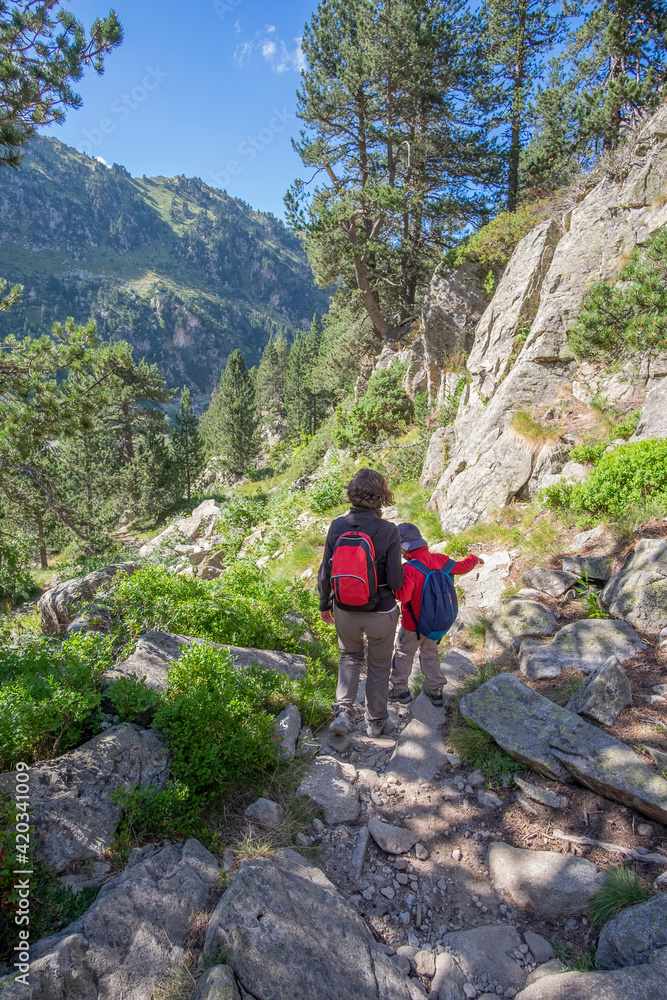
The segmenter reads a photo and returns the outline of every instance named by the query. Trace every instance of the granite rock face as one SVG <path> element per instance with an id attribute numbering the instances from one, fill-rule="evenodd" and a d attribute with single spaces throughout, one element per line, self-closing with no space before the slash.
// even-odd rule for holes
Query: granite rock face
<path id="1" fill-rule="evenodd" d="M 523 582 L 528 587 L 536 589 L 553 597 L 560 597 L 577 584 L 578 578 L 571 573 L 539 567 L 535 567 L 523 574 Z"/>
<path id="2" fill-rule="evenodd" d="M 210 920 L 203 953 L 211 958 L 222 948 L 240 986 L 256 1000 L 338 1000 L 343 996 L 359 1000 L 418 1000 L 423 996 L 379 946 L 364 920 L 321 871 L 293 851 L 283 851 L 277 856 L 243 861 L 231 886 L 227 890 Z"/>
<path id="3" fill-rule="evenodd" d="M 169 974 L 171 968 L 184 963 L 186 955 L 185 940 L 191 915 L 205 908 L 209 893 L 218 883 L 218 865 L 214 857 L 196 840 L 190 839 L 182 844 L 151 844 L 132 852 L 125 871 L 103 886 L 94 902 L 82 916 L 56 935 L 43 939 L 31 948 L 30 984 L 28 988 L 8 977 L 0 982 L 0 997 L 4 1000 L 129 1000 L 151 1000 L 157 987 Z"/>
<path id="4" fill-rule="evenodd" d="M 520 241 L 475 332 L 475 342 L 467 362 L 470 383 L 465 388 L 454 425 L 455 438 L 447 466 L 432 496 L 431 507 L 438 510 L 443 531 L 460 532 L 525 491 L 539 463 L 539 449 L 511 429 L 512 416 L 519 410 L 545 409 L 556 403 L 564 387 L 569 388 L 578 369 L 567 343 L 567 334 L 576 321 L 583 300 L 593 280 L 612 278 L 627 251 L 661 229 L 667 222 L 667 207 L 656 200 L 667 183 L 667 108 L 661 107 L 634 136 L 630 171 L 621 181 L 604 177 L 562 220 L 540 223 Z M 647 376 L 617 386 L 618 376 L 603 373 L 596 380 L 596 390 L 610 396 L 643 390 Z"/>
<path id="5" fill-rule="evenodd" d="M 518 931 L 512 926 L 489 924 L 468 930 L 448 933 L 444 935 L 443 942 L 468 981 L 479 981 L 485 973 L 494 981 L 498 981 L 506 989 L 520 989 L 525 981 L 525 973 L 513 957 L 513 953 L 522 943 Z"/>
<path id="6" fill-rule="evenodd" d="M 646 539 L 639 541 L 631 558 L 621 571 L 609 580 L 600 596 L 600 602 L 611 614 L 628 622 L 638 630 L 649 633 L 659 633 L 667 624 L 667 539 Z"/>
<path id="7" fill-rule="evenodd" d="M 667 376 L 649 382 L 647 395 L 637 429 L 631 440 L 643 440 L 656 437 L 661 438 L 667 437 Z"/>
<path id="8" fill-rule="evenodd" d="M 559 622 L 554 613 L 531 600 L 525 600 L 517 597 L 503 600 L 485 615 L 486 631 L 486 648 L 493 652 L 514 646 L 527 637 L 548 636 L 553 635 L 559 630 Z"/>
<path id="9" fill-rule="evenodd" d="M 516 676 L 501 673 L 461 700 L 460 709 L 463 716 L 487 731 L 508 754 L 549 778 L 565 781 L 570 776 L 604 797 L 617 801 L 663 823 L 667 820 L 667 781 L 652 771 L 630 747 L 533 691 Z"/>
<path id="10" fill-rule="evenodd" d="M 632 704 L 632 688 L 628 677 L 616 657 L 611 657 L 592 672 L 566 705 L 567 710 L 593 719 L 607 726 L 613 726 L 623 709 Z"/>
<path id="11" fill-rule="evenodd" d="M 298 709 L 296 705 L 290 704 L 277 716 L 275 722 L 276 728 L 279 738 L 279 754 L 282 759 L 293 759 L 296 755 L 296 748 L 301 728 L 301 717 Z"/>
<path id="12" fill-rule="evenodd" d="M 593 580 L 606 582 L 611 578 L 613 567 L 613 556 L 582 556 L 574 555 L 563 557 L 563 570 L 580 578 L 588 577 Z"/>
<path id="13" fill-rule="evenodd" d="M 111 846 L 122 808 L 110 800 L 109 793 L 116 788 L 128 788 L 134 784 L 166 787 L 169 773 L 168 756 L 163 737 L 154 730 L 144 730 L 131 723 L 123 723 L 102 733 L 80 747 L 51 762 L 37 764 L 30 768 L 32 822 L 38 839 L 36 851 L 43 861 L 61 871 L 73 860 L 92 857 L 104 852 Z M 0 775 L 0 791 L 8 792 L 12 786 L 13 774 Z"/>
<path id="14" fill-rule="evenodd" d="M 537 851 L 521 849 L 501 842 L 489 845 L 488 865 L 495 889 L 503 889 L 517 906 L 533 910 L 542 915 L 557 918 L 585 911 L 592 895 L 603 885 L 605 876 L 597 867 L 585 859 L 548 851 Z"/>
<path id="15" fill-rule="evenodd" d="M 595 670 L 613 655 L 620 663 L 624 663 L 647 646 L 627 622 L 597 619 L 584 619 L 562 627 L 550 643 L 541 643 L 528 639 L 522 641 L 519 652 L 519 666 L 522 673 L 530 679 L 539 679 L 559 676 L 564 669 L 572 668 L 587 673 Z"/>
<path id="16" fill-rule="evenodd" d="M 602 969 L 617 969 L 632 965 L 640 965 L 648 961 L 650 954 L 656 950 L 667 947 L 667 894 L 661 893 L 644 902 L 625 908 L 605 924 L 600 935 L 596 956 L 596 965 Z"/>
<path id="17" fill-rule="evenodd" d="M 665 983 L 667 979 L 667 947 L 652 953 L 649 964 L 626 968 L 610 972 L 565 972 L 545 976 L 516 995 L 515 1000 L 658 1000 L 665 995 Z"/>
<path id="18" fill-rule="evenodd" d="M 46 634 L 57 634 L 65 630 L 70 623 L 81 613 L 85 604 L 91 601 L 100 586 L 109 582 L 118 574 L 132 574 L 140 568 L 139 563 L 129 562 L 111 564 L 81 577 L 68 580 L 47 591 L 39 598 L 38 605 L 41 617 L 42 631 Z"/>
<path id="19" fill-rule="evenodd" d="M 356 788 L 345 779 L 340 763 L 334 757 L 320 756 L 313 761 L 306 776 L 297 789 L 297 795 L 308 799 L 323 810 L 325 821 L 329 824 L 353 822 L 358 818 L 360 810 L 359 794 Z"/>

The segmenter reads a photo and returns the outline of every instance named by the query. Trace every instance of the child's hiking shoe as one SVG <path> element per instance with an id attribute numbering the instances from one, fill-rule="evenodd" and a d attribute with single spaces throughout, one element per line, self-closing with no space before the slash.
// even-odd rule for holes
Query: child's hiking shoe
<path id="1" fill-rule="evenodd" d="M 431 701 L 434 706 L 439 708 L 444 707 L 444 696 L 441 688 L 437 689 L 434 691 L 429 691 L 427 688 L 423 687 L 423 694 Z"/>
<path id="2" fill-rule="evenodd" d="M 336 715 L 333 721 L 329 727 L 329 731 L 332 735 L 341 736 L 350 732 L 353 727 L 352 719 L 350 713 L 346 710 L 341 710 Z"/>
<path id="3" fill-rule="evenodd" d="M 378 738 L 383 734 L 384 728 L 384 721 L 367 721 L 366 728 L 367 736 L 373 738 Z"/>
<path id="4" fill-rule="evenodd" d="M 398 691 L 391 687 L 389 695 L 389 700 L 405 705 L 409 705 L 413 700 L 412 693 L 408 690 L 402 691 Z"/>

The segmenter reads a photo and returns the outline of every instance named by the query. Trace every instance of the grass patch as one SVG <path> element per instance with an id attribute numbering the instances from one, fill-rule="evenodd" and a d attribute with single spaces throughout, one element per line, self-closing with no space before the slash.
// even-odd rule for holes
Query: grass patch
<path id="1" fill-rule="evenodd" d="M 546 427 L 544 424 L 534 419 L 528 411 L 518 411 L 511 417 L 509 426 L 518 434 L 525 439 L 536 444 L 543 444 L 550 441 L 554 441 L 558 436 L 558 430 Z"/>
<path id="2" fill-rule="evenodd" d="M 451 727 L 448 737 L 448 742 L 462 761 L 486 773 L 492 786 L 500 783 L 503 775 L 511 775 L 521 770 L 526 770 L 526 767 L 513 759 L 498 746 L 492 736 L 476 724 L 459 718 L 461 720 Z"/>
<path id="3" fill-rule="evenodd" d="M 195 973 L 185 966 L 178 966 L 170 971 L 169 976 L 161 983 L 156 986 L 153 995 L 153 1000 L 190 1000 L 194 993 L 198 982 L 199 974 Z"/>
<path id="4" fill-rule="evenodd" d="M 595 952 L 593 949 L 579 950 L 574 950 L 564 942 L 556 939 L 552 943 L 553 948 L 557 958 L 567 966 L 568 971 L 583 972 L 589 972 L 596 971 L 595 960 Z"/>
<path id="5" fill-rule="evenodd" d="M 577 691 L 585 679 L 580 672 L 572 668 L 567 668 L 563 673 L 550 684 L 543 689 L 541 693 L 555 703 L 563 707 Z"/>
<path id="6" fill-rule="evenodd" d="M 408 480 L 400 483 L 394 490 L 395 503 L 402 519 L 407 522 L 416 524 L 426 541 L 432 544 L 442 539 L 442 531 L 437 513 L 425 510 L 433 491 L 421 488 L 417 480 Z"/>
<path id="7" fill-rule="evenodd" d="M 589 915 L 594 924 L 601 927 L 623 909 L 629 906 L 646 901 L 650 895 L 642 882 L 631 869 L 619 867 L 609 871 L 603 885 L 591 898 L 589 906 Z"/>
<path id="8" fill-rule="evenodd" d="M 483 649 L 486 641 L 486 622 L 484 618 L 480 617 L 465 628 L 464 634 L 466 638 L 472 646 L 478 649 Z"/>

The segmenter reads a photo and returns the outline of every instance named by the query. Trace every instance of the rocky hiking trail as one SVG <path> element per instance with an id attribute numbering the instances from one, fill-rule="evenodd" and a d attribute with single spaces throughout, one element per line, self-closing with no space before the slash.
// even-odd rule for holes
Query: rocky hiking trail
<path id="1" fill-rule="evenodd" d="M 654 524 L 628 545 L 611 553 L 605 531 L 598 528 L 570 540 L 570 553 L 520 575 L 512 552 L 497 551 L 465 583 L 460 626 L 484 617 L 485 649 L 468 648 L 465 628 L 441 648 L 446 700 L 441 710 L 420 693 L 410 706 L 393 707 L 381 738 L 366 736 L 361 681 L 357 727 L 343 738 L 309 730 L 292 704 L 275 719 L 281 756 L 302 772 L 294 797 L 307 805 L 287 847 L 279 850 L 285 806 L 269 796 L 244 799 L 222 832 L 224 847 L 217 857 L 197 841 L 148 843 L 132 851 L 125 869 L 113 868 L 108 855 L 122 811 L 111 792 L 135 784 L 165 787 L 169 779 L 169 756 L 160 733 L 128 723 L 105 722 L 105 731 L 74 751 L 33 768 L 33 819 L 43 857 L 73 890 L 102 885 L 97 898 L 79 920 L 33 946 L 29 989 L 7 976 L 0 980 L 1 1000 L 181 1000 L 307 1000 L 345 996 L 366 1000 L 509 998 L 521 1000 L 659 1000 L 667 995 L 667 783 L 667 720 L 664 679 L 667 639 L 662 622 L 667 595 L 667 541 Z M 45 632 L 105 628 L 94 594 L 118 572 L 132 575 L 138 564 L 125 562 L 58 585 L 39 600 Z M 153 630 L 139 637 L 133 653 L 108 671 L 108 679 L 143 677 L 155 690 L 166 690 L 169 668 L 196 639 Z M 587 914 L 591 898 L 619 864 L 629 866 L 653 892 L 649 899 L 620 911 L 600 932 Z M 507 753 L 503 764 L 471 766 L 454 753 L 452 728 L 466 721 Z M 227 646 L 239 670 L 256 663 L 295 679 L 308 671 L 305 655 Z M 583 568 L 602 609 L 614 606 L 617 618 L 583 618 L 577 591 Z M 525 584 L 509 599 L 499 596 L 512 581 Z M 10 790 L 12 775 L 2 775 L 0 789 Z"/>

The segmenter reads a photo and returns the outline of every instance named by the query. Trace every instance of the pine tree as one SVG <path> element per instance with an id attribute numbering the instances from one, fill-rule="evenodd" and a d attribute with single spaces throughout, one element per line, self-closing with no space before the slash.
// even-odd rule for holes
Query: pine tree
<path id="1" fill-rule="evenodd" d="M 259 454 L 258 416 L 255 387 L 240 350 L 236 349 L 228 358 L 226 367 L 221 377 L 219 389 L 213 396 L 211 404 L 201 420 L 202 432 L 209 455 L 221 456 L 228 471 L 237 476 L 245 475 Z"/>
<path id="2" fill-rule="evenodd" d="M 313 435 L 318 430 L 326 410 L 327 396 L 319 381 L 318 372 L 322 341 L 322 329 L 316 314 L 314 314 L 310 330 L 304 339 L 303 348 L 306 386 L 305 388 L 304 427 L 306 434 Z"/>
<path id="3" fill-rule="evenodd" d="M 199 429 L 199 421 L 194 411 L 190 393 L 188 387 L 182 389 L 179 411 L 174 418 L 174 424 L 171 435 L 171 444 L 176 472 L 181 490 L 185 490 L 188 502 L 191 498 L 192 484 L 204 466 L 204 448 Z"/>
<path id="4" fill-rule="evenodd" d="M 507 168 L 506 199 L 507 211 L 516 211 L 520 183 L 519 168 L 522 150 L 529 133 L 531 98 L 535 91 L 536 82 L 540 77 L 545 57 L 565 35 L 566 23 L 562 12 L 552 0 L 485 0 L 481 16 L 486 20 L 481 29 L 487 32 L 490 43 L 489 58 L 496 82 L 499 122 L 507 128 Z"/>
<path id="5" fill-rule="evenodd" d="M 326 182 L 309 196 L 303 183 L 297 181 L 285 198 L 289 223 L 302 235 L 318 284 L 328 288 L 340 281 L 358 293 L 372 322 L 376 337 L 392 338 L 392 326 L 414 314 L 417 292 L 431 276 L 435 257 L 458 234 L 485 217 L 486 201 L 480 187 L 496 181 L 499 164 L 489 137 L 491 124 L 487 96 L 489 73 L 481 37 L 474 39 L 475 20 L 463 0 L 413 0 L 409 3 L 373 3 L 369 0 L 329 0 L 321 3 L 304 32 L 302 45 L 307 63 L 298 97 L 298 114 L 306 126 L 296 147 L 306 168 L 320 173 Z"/>
<path id="6" fill-rule="evenodd" d="M 266 423 L 270 425 L 281 424 L 286 418 L 285 397 L 285 388 L 289 351 L 289 347 L 284 335 L 280 334 L 277 338 L 271 338 L 267 343 L 257 373 L 257 402 Z"/>
<path id="7" fill-rule="evenodd" d="M 299 442 L 307 425 L 306 415 L 308 410 L 308 400 L 309 372 L 304 333 L 297 331 L 290 349 L 286 377 L 285 394 L 287 429 L 291 441 Z"/>

